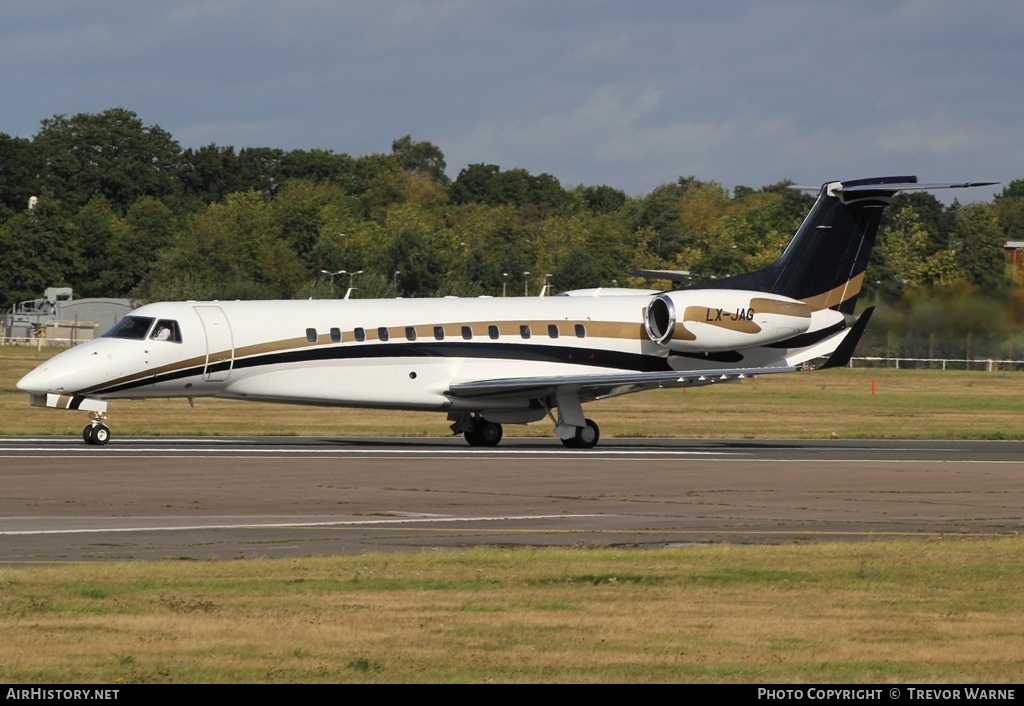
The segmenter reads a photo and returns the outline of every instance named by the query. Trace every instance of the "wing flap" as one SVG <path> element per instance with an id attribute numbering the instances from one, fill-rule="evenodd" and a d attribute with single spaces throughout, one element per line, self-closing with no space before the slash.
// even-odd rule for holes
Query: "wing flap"
<path id="1" fill-rule="evenodd" d="M 550 396 L 560 388 L 570 387 L 578 391 L 582 399 L 594 399 L 647 389 L 693 387 L 733 381 L 752 376 L 795 371 L 795 366 L 779 367 L 739 368 L 693 371 L 673 371 L 642 373 L 615 373 L 603 375 L 572 375 L 456 381 L 451 384 L 448 392 L 449 396 L 463 398 L 500 397 L 524 397 L 537 398 Z"/>

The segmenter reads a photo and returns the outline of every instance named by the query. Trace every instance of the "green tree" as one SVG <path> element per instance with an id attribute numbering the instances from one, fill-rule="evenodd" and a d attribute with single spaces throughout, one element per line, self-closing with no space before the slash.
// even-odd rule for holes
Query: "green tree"
<path id="1" fill-rule="evenodd" d="M 219 298 L 288 298 L 301 288 L 308 277 L 308 271 L 299 259 L 276 234 L 271 206 L 255 189 L 247 192 L 228 195 L 223 203 L 215 203 L 191 217 L 185 229 L 178 234 L 172 247 L 168 249 L 141 290 L 144 297 L 154 299 L 176 289 L 178 280 L 192 282 L 193 288 Z"/>
<path id="2" fill-rule="evenodd" d="M 104 197 L 96 195 L 73 216 L 74 236 L 78 242 L 78 249 L 82 254 L 80 271 L 73 285 L 77 296 L 84 297 L 101 296 L 105 294 L 102 284 L 104 276 L 110 265 L 110 253 L 115 231 L 118 227 L 119 220 Z"/>
<path id="3" fill-rule="evenodd" d="M 40 297 L 48 286 L 76 286 L 82 270 L 82 256 L 72 220 L 67 216 L 58 200 L 49 191 L 43 191 L 35 208 L 17 213 L 0 226 L 0 250 L 3 254 L 3 266 L 0 270 L 0 302 L 6 308 L 17 302 Z"/>
<path id="4" fill-rule="evenodd" d="M 397 291 L 399 295 L 410 297 L 420 297 L 433 296 L 447 288 L 446 283 L 449 278 L 449 264 L 441 251 L 433 245 L 424 234 L 411 228 L 404 228 L 396 234 L 389 247 L 387 257 L 388 271 L 397 271 Z"/>
<path id="5" fill-rule="evenodd" d="M 325 269 L 336 264 L 324 262 L 325 250 L 316 246 L 323 242 L 338 242 L 347 225 L 357 219 L 359 208 L 358 201 L 345 193 L 343 189 L 333 184 L 294 179 L 287 181 L 271 204 L 271 216 L 276 235 L 289 250 L 311 268 Z"/>
<path id="6" fill-rule="evenodd" d="M 0 133 L 0 224 L 12 215 L 27 208 L 30 196 L 38 195 L 40 185 L 38 179 L 41 163 L 37 155 L 37 151 L 32 141 Z"/>
<path id="7" fill-rule="evenodd" d="M 123 220 L 117 221 L 107 250 L 106 266 L 101 270 L 97 295 L 108 296 L 129 296 L 135 294 L 138 287 L 148 276 L 160 260 L 162 254 L 171 247 L 178 227 L 170 208 L 161 201 L 150 197 L 144 197 L 131 206 Z"/>
<path id="8" fill-rule="evenodd" d="M 182 154 L 178 177 L 181 190 L 185 199 L 197 201 L 199 209 L 211 203 L 223 200 L 228 194 L 244 190 L 238 158 L 233 147 L 211 144 L 197 149 L 187 148 Z"/>
<path id="9" fill-rule="evenodd" d="M 993 203 L 997 217 L 1006 240 L 1024 240 L 1024 179 L 1018 179 L 1010 182 L 1001 193 L 996 195 Z"/>
<path id="10" fill-rule="evenodd" d="M 563 291 L 604 286 L 610 286 L 612 277 L 609 277 L 591 249 L 581 245 L 577 245 L 569 250 L 567 254 L 560 260 L 552 273 L 553 285 L 557 291 Z"/>
<path id="11" fill-rule="evenodd" d="M 276 195 L 284 180 L 281 170 L 281 164 L 285 154 L 283 150 L 272 148 L 243 148 L 238 154 L 237 162 L 239 191 L 254 190 L 265 198 L 272 198 Z"/>
<path id="12" fill-rule="evenodd" d="M 450 188 L 450 196 L 453 203 L 459 205 L 477 203 L 492 205 L 513 205 L 523 208 L 525 217 L 530 220 L 541 220 L 569 203 L 570 198 L 555 177 L 545 173 L 535 176 L 523 169 L 512 169 L 504 172 L 497 165 L 471 164 L 462 170 Z"/>
<path id="13" fill-rule="evenodd" d="M 885 226 L 879 229 L 876 246 L 872 254 L 874 261 L 870 271 L 879 291 L 889 299 L 896 299 L 902 292 L 930 284 L 928 280 L 927 247 L 929 237 L 927 229 L 911 205 L 906 205 L 890 218 Z M 936 260 L 931 266 L 938 267 L 941 261 Z"/>
<path id="14" fill-rule="evenodd" d="M 906 207 L 911 207 L 928 235 L 924 253 L 929 256 L 941 250 L 948 248 L 950 231 L 955 221 L 955 209 L 948 209 L 932 194 L 920 191 L 898 193 L 894 196 L 889 206 L 883 213 L 880 228 L 886 228 L 893 218 Z"/>
<path id="15" fill-rule="evenodd" d="M 329 150 L 315 149 L 311 150 L 294 150 L 281 157 L 280 168 L 281 175 L 285 180 L 297 179 L 339 186 L 350 194 L 356 194 L 355 167 L 355 160 L 347 154 L 337 154 Z"/>
<path id="16" fill-rule="evenodd" d="M 955 254 L 957 263 L 965 279 L 989 294 L 1005 294 L 1009 284 L 1006 258 L 1004 250 L 1005 239 L 995 215 L 995 210 L 991 205 L 978 203 L 959 208 L 953 229 L 950 235 L 950 248 Z"/>
<path id="17" fill-rule="evenodd" d="M 584 202 L 589 210 L 595 214 L 609 214 L 620 210 L 626 203 L 628 198 L 624 192 L 609 186 L 602 185 L 598 186 L 579 187 Z"/>
<path id="18" fill-rule="evenodd" d="M 103 196 L 115 211 L 123 213 L 141 196 L 164 198 L 176 193 L 181 149 L 169 133 L 157 126 L 145 126 L 137 114 L 122 108 L 113 108 L 98 114 L 79 113 L 71 117 L 58 115 L 44 121 L 34 140 L 41 165 L 44 184 L 71 207 L 81 207 L 95 195 Z"/>
<path id="19" fill-rule="evenodd" d="M 426 175 L 442 186 L 447 187 L 450 181 L 445 172 L 446 164 L 443 152 L 436 146 L 429 142 L 414 142 L 410 134 L 392 141 L 392 155 L 404 170 L 416 176 Z"/>

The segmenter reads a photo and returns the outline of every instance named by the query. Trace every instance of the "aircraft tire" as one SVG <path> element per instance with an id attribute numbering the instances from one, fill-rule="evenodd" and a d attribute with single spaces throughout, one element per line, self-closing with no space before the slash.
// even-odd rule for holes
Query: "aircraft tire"
<path id="1" fill-rule="evenodd" d="M 596 446 L 600 438 L 600 431 L 598 425 L 590 419 L 585 419 L 586 427 L 578 427 L 574 439 L 575 445 L 570 448 L 590 449 Z"/>
<path id="2" fill-rule="evenodd" d="M 500 424 L 485 421 L 481 419 L 470 431 L 465 432 L 465 437 L 470 446 L 492 447 L 497 446 L 500 442 L 503 436 L 503 430 Z"/>
<path id="3" fill-rule="evenodd" d="M 83 431 L 83 439 L 87 445 L 105 445 L 109 442 L 110 436 L 110 431 L 108 427 L 102 424 L 95 425 L 89 424 Z"/>

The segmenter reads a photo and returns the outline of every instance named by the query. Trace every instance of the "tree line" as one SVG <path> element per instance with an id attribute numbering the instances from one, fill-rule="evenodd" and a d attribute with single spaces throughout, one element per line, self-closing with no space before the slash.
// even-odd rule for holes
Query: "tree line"
<path id="1" fill-rule="evenodd" d="M 482 163 L 467 165 L 452 181 L 441 149 L 407 135 L 393 141 L 390 151 L 356 157 L 323 149 L 291 150 L 215 145 L 183 149 L 171 134 L 122 107 L 98 113 L 46 118 L 31 140 L 0 134 L 0 305 L 37 297 L 49 286 L 72 286 L 78 296 L 124 296 L 143 300 L 338 297 L 352 283 L 355 297 L 536 294 L 547 281 L 556 291 L 599 286 L 652 286 L 628 273 L 635 269 L 689 270 L 695 282 L 750 270 L 775 260 L 816 198 L 784 181 L 758 188 L 738 186 L 731 193 L 720 184 L 687 176 L 635 197 L 609 185 L 565 187 L 552 175 Z M 990 203 L 945 206 L 928 193 L 899 194 L 886 212 L 866 284 L 866 300 L 886 304 L 909 323 L 925 301 L 983 300 L 1005 328 L 1024 324 L 1024 286 L 1007 265 L 1003 243 L 1024 235 L 1024 180 L 1014 180 Z M 967 319 L 980 311 L 966 307 Z"/>

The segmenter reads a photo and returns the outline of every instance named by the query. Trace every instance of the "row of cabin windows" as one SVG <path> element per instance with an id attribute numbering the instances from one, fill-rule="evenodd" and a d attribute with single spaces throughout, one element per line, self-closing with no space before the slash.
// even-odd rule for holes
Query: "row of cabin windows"
<path id="1" fill-rule="evenodd" d="M 386 327 L 378 327 L 377 332 L 378 341 L 386 341 L 390 340 L 391 331 Z M 414 341 L 418 338 L 416 327 L 409 326 L 404 329 L 406 341 Z M 433 326 L 433 336 L 435 340 L 444 340 L 446 335 L 444 326 Z M 555 339 L 561 335 L 558 326 L 550 323 L 547 327 L 548 338 Z M 366 329 L 357 326 L 353 332 L 356 341 L 361 342 L 366 340 Z M 494 341 L 500 337 L 498 325 L 488 325 L 488 337 Z M 465 340 L 473 340 L 473 334 L 472 327 L 463 325 L 461 329 L 461 337 Z M 342 331 L 337 328 L 330 328 L 330 335 L 332 342 L 342 342 Z M 532 334 L 530 325 L 522 324 L 519 328 L 522 339 L 530 339 Z M 583 338 L 587 335 L 584 324 L 574 324 L 574 333 L 577 338 Z M 309 342 L 316 342 L 318 338 L 317 330 L 313 328 L 306 328 L 306 337 Z"/>

